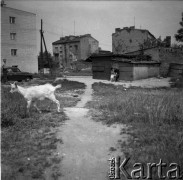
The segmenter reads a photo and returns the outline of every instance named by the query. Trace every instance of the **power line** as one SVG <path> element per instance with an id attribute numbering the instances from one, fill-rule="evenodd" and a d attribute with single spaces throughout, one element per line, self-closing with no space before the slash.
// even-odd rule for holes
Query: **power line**
<path id="1" fill-rule="evenodd" d="M 51 27 L 55 27 L 56 28 L 57 26 L 57 29 L 61 29 L 63 32 L 63 30 L 69 32 L 73 32 L 71 30 L 63 27 L 63 25 L 61 26 L 57 25 L 59 24 L 55 25 L 56 24 L 52 25 L 51 23 L 45 22 L 45 24 L 49 25 Z"/>
<path id="2" fill-rule="evenodd" d="M 44 32 L 47 33 L 51 34 L 55 36 L 59 36 L 59 37 L 63 36 L 63 30 L 63 29 L 67 30 L 65 29 L 67 28 L 63 28 L 63 25 L 61 29 L 62 29 L 62 32 L 60 33 L 59 33 L 46 29 L 48 27 L 44 28 Z M 108 43 L 102 42 L 100 40 L 99 45 L 100 45 L 108 47 L 112 47 L 112 43 Z M 43 24 L 46 24 L 50 26 L 51 24 L 53 30 L 53 25 L 50 23 L 46 22 Z M 54 27 L 56 27 L 60 29 L 61 26 L 58 25 L 54 25 Z M 75 34 L 75 20 L 74 22 L 74 36 Z M 40 29 L 35 28 L 38 30 Z"/>
<path id="3" fill-rule="evenodd" d="M 112 42 L 111 44 L 107 44 L 99 42 L 99 44 L 107 46 L 111 46 L 110 47 L 112 46 Z"/>
<path id="4" fill-rule="evenodd" d="M 74 37 L 75 35 L 75 19 L 74 21 Z"/>
<path id="5" fill-rule="evenodd" d="M 46 30 L 44 30 L 44 32 L 55 35 L 60 37 L 62 35 L 60 34 L 56 33 L 52 31 L 53 32 Z"/>

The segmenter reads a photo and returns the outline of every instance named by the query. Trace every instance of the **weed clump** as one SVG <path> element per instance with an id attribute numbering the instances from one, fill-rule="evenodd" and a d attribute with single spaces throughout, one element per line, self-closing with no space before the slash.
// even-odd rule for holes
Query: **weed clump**
<path id="1" fill-rule="evenodd" d="M 94 95 L 94 101 L 89 103 L 88 106 L 92 108 L 101 112 L 98 117 L 93 118 L 105 122 L 106 124 L 121 123 L 125 124 L 129 127 L 128 130 L 131 138 L 129 138 L 128 142 L 125 146 L 121 141 L 121 150 L 129 157 L 135 162 L 148 163 L 158 163 L 160 159 L 161 159 L 168 164 L 174 162 L 180 165 L 180 167 L 183 167 L 183 120 L 183 91 L 180 89 L 152 89 L 134 88 L 130 88 L 125 90 L 123 86 L 118 86 L 108 85 L 100 83 L 96 83 L 93 85 Z"/>

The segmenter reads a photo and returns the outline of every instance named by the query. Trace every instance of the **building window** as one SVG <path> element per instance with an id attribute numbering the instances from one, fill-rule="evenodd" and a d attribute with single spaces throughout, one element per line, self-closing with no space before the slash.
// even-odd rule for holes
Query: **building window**
<path id="1" fill-rule="evenodd" d="M 55 54 L 55 59 L 57 62 L 59 55 L 58 54 Z"/>
<path id="2" fill-rule="evenodd" d="M 11 56 L 17 56 L 17 49 L 11 49 Z"/>
<path id="3" fill-rule="evenodd" d="M 10 24 L 15 24 L 15 17 L 9 17 Z"/>
<path id="4" fill-rule="evenodd" d="M 78 49 L 78 45 L 75 45 L 75 50 L 77 53 Z"/>
<path id="5" fill-rule="evenodd" d="M 11 40 L 15 40 L 16 38 L 16 33 L 10 33 L 10 38 Z"/>
<path id="6" fill-rule="evenodd" d="M 58 53 L 59 53 L 58 48 L 59 47 L 55 47 L 55 52 Z"/>

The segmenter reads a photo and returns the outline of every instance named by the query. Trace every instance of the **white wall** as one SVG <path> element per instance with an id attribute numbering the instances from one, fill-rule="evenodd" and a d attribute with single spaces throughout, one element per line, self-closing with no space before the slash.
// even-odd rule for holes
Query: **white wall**
<path id="1" fill-rule="evenodd" d="M 149 35 L 148 31 L 135 29 L 122 29 L 118 31 L 117 32 L 112 34 L 112 50 L 114 54 L 121 54 L 136 51 L 140 49 L 140 45 L 144 44 L 144 41 L 148 41 L 147 40 L 152 38 L 152 36 L 149 36 Z"/>
<path id="2" fill-rule="evenodd" d="M 36 34 L 36 16 L 35 14 L 6 7 L 1 7 L 1 61 L 6 58 L 7 66 L 17 65 L 21 69 L 20 70 L 29 72 L 33 73 L 37 73 L 38 71 L 37 47 Z M 15 17 L 15 24 L 10 24 L 9 22 L 9 18 L 10 16 Z M 16 39 L 11 41 L 10 37 L 10 33 L 16 33 Z M 17 49 L 17 55 L 12 57 L 11 53 L 11 49 Z"/>

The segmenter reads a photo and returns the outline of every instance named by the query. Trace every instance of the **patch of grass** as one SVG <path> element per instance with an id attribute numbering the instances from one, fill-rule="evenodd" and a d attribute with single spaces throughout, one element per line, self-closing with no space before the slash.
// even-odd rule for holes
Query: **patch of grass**
<path id="1" fill-rule="evenodd" d="M 57 144 L 61 140 L 56 138 L 56 130 L 54 128 L 59 126 L 61 122 L 67 119 L 63 113 L 56 117 L 52 118 L 52 113 L 44 114 L 41 116 L 35 112 L 31 117 L 27 117 L 23 119 L 17 117 L 15 124 L 12 126 L 2 128 L 2 139 L 1 143 L 2 157 L 2 179 L 10 176 L 17 177 L 18 173 L 21 173 L 24 177 L 24 174 L 29 174 L 27 175 L 35 179 L 35 175 L 39 177 L 43 177 L 44 173 L 44 169 L 55 164 L 52 162 L 50 163 L 47 158 L 52 157 L 52 153 L 57 150 Z M 8 167 L 8 170 L 4 169 L 4 167 Z"/>
<path id="2" fill-rule="evenodd" d="M 71 72 L 65 74 L 68 76 L 92 76 L 92 72 L 90 71 L 79 71 L 77 72 Z"/>
<path id="3" fill-rule="evenodd" d="M 65 79 L 61 80 L 55 81 L 57 82 L 52 84 L 54 85 L 61 84 L 62 84 L 62 85 L 61 89 L 58 89 L 58 91 L 63 91 L 61 92 L 66 91 L 70 91 L 80 89 L 85 89 L 86 85 L 83 83 L 75 81 L 72 81 Z"/>
<path id="4" fill-rule="evenodd" d="M 21 179 L 44 179 L 45 168 L 51 169 L 51 173 L 55 177 L 61 175 L 59 171 L 61 158 L 60 156 L 55 156 L 56 151 L 58 143 L 62 143 L 62 139 L 57 139 L 56 132 L 57 134 L 57 129 L 67 118 L 63 112 L 59 113 L 56 112 L 56 104 L 55 104 L 49 100 L 39 101 L 37 105 L 43 112 L 40 114 L 31 106 L 30 113 L 30 117 L 26 112 L 26 102 L 22 95 L 16 93 L 10 94 L 10 87 L 2 87 L 1 90 L 1 133 L 1 155 L 2 180 L 14 178 L 18 180 L 21 176 Z M 60 103 L 62 108 L 75 105 L 79 99 L 70 97 L 59 97 L 59 93 L 76 90 L 84 89 L 85 85 L 81 83 L 75 82 L 70 82 L 65 80 L 62 81 L 63 89 L 57 92 L 56 96 Z"/>
<path id="5" fill-rule="evenodd" d="M 178 78 L 171 78 L 171 87 L 176 88 L 183 88 L 183 73 L 182 76 L 181 76 Z"/>
<path id="6" fill-rule="evenodd" d="M 17 93 L 15 94 L 13 94 L 9 93 L 10 89 L 11 88 L 2 88 L 1 91 L 1 101 L 2 99 L 1 108 L 1 126 L 3 127 L 12 125 L 16 122 L 17 118 L 19 118 L 23 119 L 27 116 L 26 111 L 26 102 L 21 95 Z M 17 100 L 19 100 L 19 103 L 17 103 Z"/>
<path id="7" fill-rule="evenodd" d="M 182 168 L 183 166 L 183 118 L 183 91 L 180 89 L 154 89 L 132 88 L 125 90 L 125 88 L 121 86 L 116 86 L 99 83 L 95 83 L 93 86 L 94 92 L 94 100 L 87 105 L 95 110 L 92 111 L 100 111 L 100 114 L 98 116 L 94 116 L 94 119 L 102 121 L 107 124 L 120 123 L 126 124 L 128 127 L 129 125 L 128 132 L 131 138 L 127 141 L 129 142 L 124 146 L 120 141 L 121 145 L 122 151 L 125 152 L 126 156 L 130 156 L 132 160 L 132 165 L 136 162 L 147 163 L 158 163 L 160 159 L 161 159 L 168 164 L 174 162 L 178 163 Z"/>
<path id="8" fill-rule="evenodd" d="M 56 78 L 57 76 L 53 73 L 52 75 L 48 74 L 39 74 L 35 73 L 34 75 L 33 73 L 33 78 L 38 78 L 44 80 L 48 79 L 52 79 L 52 80 Z M 62 77 L 62 75 L 58 76 L 61 77 Z"/>
<path id="9" fill-rule="evenodd" d="M 74 90 L 85 89 L 86 85 L 83 83 L 75 81 L 71 81 L 66 79 L 62 79 L 58 80 L 55 82 L 55 79 L 43 79 L 45 80 L 39 79 L 35 79 L 31 81 L 27 83 L 26 82 L 26 86 L 35 85 L 43 85 L 47 83 L 49 83 L 53 85 L 54 86 L 59 85 L 57 84 L 61 84 L 63 86 L 55 91 L 59 92 L 70 91 Z M 20 83 L 19 83 L 20 85 L 22 84 Z"/>

